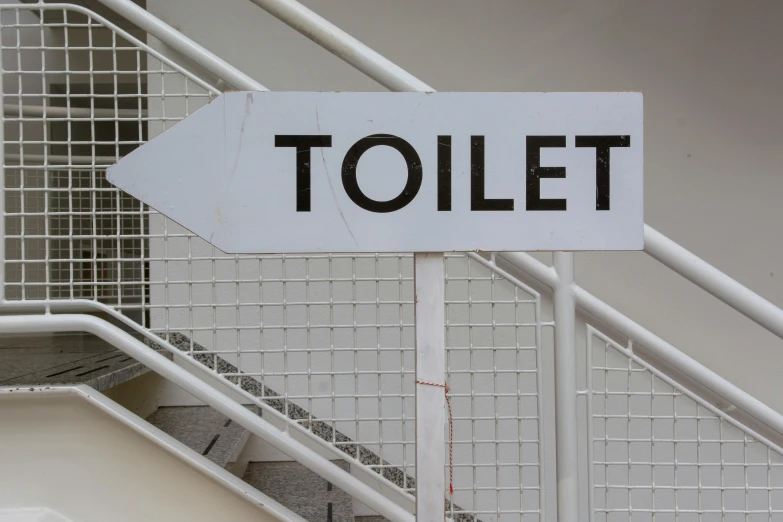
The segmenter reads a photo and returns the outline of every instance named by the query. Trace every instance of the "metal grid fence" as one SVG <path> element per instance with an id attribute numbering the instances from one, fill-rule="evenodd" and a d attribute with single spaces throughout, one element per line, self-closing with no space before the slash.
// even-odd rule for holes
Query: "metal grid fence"
<path id="1" fill-rule="evenodd" d="M 587 360 L 589 364 L 587 377 L 590 483 L 591 521 L 762 521 L 783 520 L 783 450 L 773 443 L 757 436 L 722 412 L 686 390 L 679 389 L 675 383 L 634 354 L 632 345 L 624 348 L 588 326 Z"/>
<path id="2" fill-rule="evenodd" d="M 4 297 L 12 301 L 86 299 L 102 303 L 132 318 L 258 397 L 257 402 L 277 411 L 406 492 L 414 492 L 414 403 L 413 258 L 408 254 L 229 256 L 105 182 L 104 168 L 203 105 L 218 91 L 155 51 L 116 26 L 76 6 L 49 5 L 0 7 L 4 114 L 5 268 Z M 477 261 L 456 253 L 447 257 L 446 276 L 448 375 L 454 413 L 454 496 L 450 513 L 460 519 L 503 520 L 540 520 L 542 511 L 540 382 L 542 377 L 540 296 L 509 283 Z"/>
<path id="3" fill-rule="evenodd" d="M 512 521 L 517 520 L 543 520 L 543 483 L 544 427 L 542 393 L 543 366 L 542 359 L 542 321 L 540 295 L 528 287 L 514 285 L 486 266 L 464 255 L 446 257 L 446 312 L 447 374 L 454 417 L 454 500 L 462 509 L 475 513 L 480 520 Z"/>
<path id="4" fill-rule="evenodd" d="M 186 112 L 206 102 L 216 92 L 198 78 L 187 76 L 171 62 L 157 59 L 128 34 L 74 6 L 2 6 L 2 46 L 4 130 L 5 252 L 4 296 L 10 300 L 91 298 L 134 315 L 144 323 L 148 320 L 143 312 L 150 302 L 145 278 L 150 263 L 146 241 L 150 236 L 148 221 L 151 210 L 107 184 L 102 170 L 145 141 L 150 132 L 156 132 L 183 117 L 181 106 Z M 166 93 L 167 80 L 177 77 L 177 90 Z M 173 104 L 176 115 L 169 114 L 167 108 Z M 155 106 L 155 115 L 151 115 L 148 107 Z"/>
<path id="5" fill-rule="evenodd" d="M 119 28 L 77 6 L 0 5 L 4 152 L 4 299 L 14 301 L 89 299 L 124 313 L 256 396 L 257 403 L 277 412 L 406 493 L 414 490 L 413 258 L 407 254 L 234 256 L 224 253 L 106 183 L 103 171 L 107 166 L 204 104 L 219 91 L 159 53 Z M 783 471 L 780 449 L 743 428 L 721 412 L 676 385 L 625 348 L 589 328 L 587 348 L 587 408 L 590 520 L 783 520 Z M 473 256 L 453 254 L 446 257 L 446 310 L 447 376 L 454 415 L 454 496 L 449 513 L 456 518 L 505 521 L 543 519 L 543 353 L 541 296 L 523 283 L 503 278 L 497 269 Z"/>

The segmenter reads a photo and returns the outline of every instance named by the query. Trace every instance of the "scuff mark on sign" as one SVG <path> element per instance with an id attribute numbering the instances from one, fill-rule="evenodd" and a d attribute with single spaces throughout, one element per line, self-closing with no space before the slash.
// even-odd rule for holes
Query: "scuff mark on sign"
<path id="1" fill-rule="evenodd" d="M 414 120 L 414 118 L 421 105 L 421 101 L 420 103 L 418 103 L 411 116 L 411 120 Z"/>
<path id="2" fill-rule="evenodd" d="M 236 171 L 239 162 L 239 158 L 242 150 L 243 143 L 243 139 L 248 118 L 250 115 L 250 108 L 253 103 L 253 93 L 248 92 L 246 98 L 244 114 L 240 130 L 236 152 L 234 158 L 233 166 L 229 174 L 229 185 Z"/>
<path id="3" fill-rule="evenodd" d="M 347 221 L 343 213 L 336 195 L 329 170 L 324 156 L 323 147 L 320 147 L 320 152 L 325 171 L 327 176 L 327 180 L 329 185 L 331 194 L 337 208 L 339 214 L 346 228 L 357 247 L 359 246 L 358 242 Z M 321 132 L 320 119 L 318 109 L 316 106 L 315 113 L 317 126 L 319 133 Z"/>

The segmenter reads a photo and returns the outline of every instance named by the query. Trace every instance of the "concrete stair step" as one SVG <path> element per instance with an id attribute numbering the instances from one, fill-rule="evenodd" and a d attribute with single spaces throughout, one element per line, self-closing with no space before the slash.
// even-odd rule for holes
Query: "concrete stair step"
<path id="1" fill-rule="evenodd" d="M 0 386 L 34 386 L 64 384 L 86 384 L 97 390 L 102 392 L 148 372 L 147 368 L 99 338 L 88 334 L 58 334 L 43 336 L 17 336 L 0 338 L 0 358 L 2 362 L 0 373 Z M 171 353 L 162 350 L 164 356 L 171 358 Z"/>
<path id="2" fill-rule="evenodd" d="M 176 407 L 161 407 L 149 416 L 146 420 L 163 431 L 223 468 L 230 469 L 247 441 L 249 433 L 245 428 L 227 418 L 226 416 L 207 406 L 178 406 Z"/>
<path id="3" fill-rule="evenodd" d="M 352 497 L 297 462 L 250 462 L 243 478 L 248 483 L 311 522 L 354 522 Z M 350 465 L 343 461 L 332 461 L 336 465 L 348 471 Z"/>
<path id="4" fill-rule="evenodd" d="M 194 359 L 221 374 L 240 375 L 238 379 L 234 376 L 228 379 L 237 382 L 242 389 L 258 397 L 263 397 L 267 405 L 308 427 L 313 434 L 327 441 L 336 440 L 343 444 L 344 451 L 369 466 L 388 465 L 378 455 L 361 445 L 353 443 L 352 439 L 343 434 L 327 423 L 320 421 L 303 408 L 280 397 L 276 391 L 264 385 L 251 376 L 241 376 L 242 372 L 235 366 L 180 332 L 170 332 L 166 335 L 158 334 L 166 339 L 176 348 L 184 352 L 192 352 Z M 297 463 L 289 462 L 252 462 L 248 465 L 244 480 L 305 518 L 310 519 L 293 505 L 289 505 L 287 499 L 289 494 L 286 488 L 282 486 L 284 498 L 276 496 L 275 486 L 261 476 L 261 467 L 274 465 L 289 466 L 295 470 L 299 467 L 304 475 L 310 474 L 313 478 L 325 483 L 327 482 Z M 401 487 L 412 487 L 416 482 L 399 468 L 385 466 L 383 472 L 385 478 Z M 455 504 L 453 522 L 482 522 L 474 514 L 457 513 L 463 510 Z M 293 493 L 293 502 L 305 505 L 309 502 L 314 502 L 307 489 L 302 489 L 300 493 L 301 500 Z M 362 516 L 344 519 L 358 522 L 385 522 L 385 518 L 377 516 Z M 320 515 L 328 516 L 328 511 L 322 507 L 315 510 L 316 520 L 327 520 Z M 158 344 L 146 338 L 145 343 L 154 348 L 161 348 Z M 331 520 L 344 520 L 335 518 L 335 505 L 333 501 L 332 506 L 333 515 Z M 347 469 L 348 464 L 343 461 L 333 461 Z M 451 507 L 448 500 L 444 499 L 449 514 Z M 312 424 L 302 422 L 301 419 L 312 419 Z M 272 488 L 269 492 L 265 487 Z M 318 501 L 323 506 L 324 501 Z"/>

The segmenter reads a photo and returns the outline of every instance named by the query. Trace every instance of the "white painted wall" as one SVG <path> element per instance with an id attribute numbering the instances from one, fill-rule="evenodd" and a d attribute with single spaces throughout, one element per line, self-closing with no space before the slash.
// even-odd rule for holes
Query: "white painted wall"
<path id="1" fill-rule="evenodd" d="M 69 519 L 84 521 L 128 521 L 151 520 L 192 521 L 232 520 L 262 521 L 275 520 L 248 497 L 231 492 L 159 446 L 79 397 L 73 396 L 47 396 L 43 393 L 34 395 L 6 394 L 0 398 L 0 410 L 3 420 L 0 426 L 0 459 L 6 472 L 0 474 L 0 509 L 25 508 L 49 508 Z"/>
<path id="2" fill-rule="evenodd" d="M 496 0 L 490 2 L 430 0 L 334 0 L 330 2 L 308 0 L 304 3 L 438 89 L 460 91 L 554 91 L 639 90 L 645 92 L 646 221 L 775 303 L 783 306 L 783 242 L 780 235 L 783 151 L 781 130 L 783 73 L 780 58 L 783 36 L 777 27 L 783 13 L 783 4 L 774 0 L 736 2 L 708 0 L 644 2 L 594 1 Z M 577 256 L 577 281 L 722 375 L 783 412 L 783 395 L 773 383 L 783 362 L 783 343 L 639 253 L 585 253 Z M 245 0 L 149 0 L 148 9 L 271 88 L 282 90 L 378 90 L 378 86 Z"/>
<path id="3" fill-rule="evenodd" d="M 307 0 L 308 5 L 439 89 L 459 91 L 642 90 L 646 101 L 646 221 L 778 304 L 783 305 L 781 274 L 776 265 L 783 256 L 777 223 L 782 215 L 777 205 L 783 182 L 776 174 L 782 159 L 779 121 L 783 108 L 777 97 L 783 84 L 779 53 L 783 39 L 777 28 L 783 6 L 771 0 L 744 2 L 698 0 L 637 3 L 597 0 L 589 3 L 497 0 L 486 2 L 431 0 L 334 0 L 330 2 Z M 152 309 L 152 327 L 177 331 L 208 327 L 193 337 L 210 348 L 230 351 L 223 357 L 242 362 L 243 371 L 283 371 L 280 347 L 297 348 L 412 346 L 412 328 L 389 328 L 377 339 L 374 331 L 319 331 L 306 338 L 301 330 L 281 329 L 307 320 L 303 307 L 240 307 L 234 303 L 321 300 L 332 292 L 339 299 L 351 299 L 351 285 L 340 284 L 331 290 L 322 285 L 265 283 L 261 292 L 257 278 L 323 277 L 328 271 L 323 261 L 289 260 L 284 268 L 280 260 L 187 260 L 216 255 L 205 243 L 163 236 L 150 240 L 150 257 L 176 260 L 150 262 L 152 305 L 185 305 Z M 577 262 L 579 282 L 715 370 L 783 412 L 783 398 L 774 384 L 783 355 L 782 343 L 639 254 L 579 254 Z M 274 89 L 317 90 L 375 90 L 379 87 L 245 0 L 150 0 L 149 10 Z M 410 441 L 413 423 L 399 420 L 403 412 L 410 416 L 412 403 L 392 396 L 404 388 L 400 374 L 353 376 L 356 363 L 362 370 L 412 370 L 411 352 L 389 359 L 370 353 L 358 354 L 339 352 L 331 370 L 346 373 L 338 378 L 297 376 L 268 379 L 277 390 L 326 396 L 325 401 L 298 401 L 322 419 L 331 413 L 330 393 L 388 394 L 382 401 L 373 396 L 357 401 L 351 396 L 336 400 L 337 417 L 351 418 L 356 410 L 367 416 L 397 417 L 384 423 L 385 459 L 398 464 L 405 447 L 388 441 Z M 354 270 L 359 278 L 400 274 L 396 259 L 379 262 L 340 260 L 331 268 L 342 277 Z M 149 114 L 173 116 L 187 110 L 182 97 L 151 98 Z M 484 329 L 469 340 L 475 344 L 503 346 L 528 343 L 508 331 L 493 337 Z M 290 368 L 328 368 L 329 352 L 289 356 Z M 451 369 L 509 364 L 485 349 L 470 362 L 451 360 Z M 378 440 L 378 425 L 361 426 L 351 421 L 337 427 L 347 434 L 365 440 Z M 452 380 L 454 390 L 493 391 L 492 382 L 464 380 Z M 382 321 L 411 323 L 409 307 L 384 309 Z M 385 298 L 410 300 L 410 282 L 381 289 Z M 177 234 L 181 229 L 154 216 L 149 222 L 153 234 Z M 456 449 L 456 462 L 491 461 L 493 455 L 474 456 L 464 447 Z M 351 307 L 337 307 L 332 321 L 342 324 L 353 320 Z M 174 94 L 183 87 L 175 75 L 166 77 L 165 92 Z M 359 308 L 360 322 L 375 323 L 374 306 Z M 452 331 L 451 346 L 467 346 L 466 331 Z M 162 76 L 149 76 L 150 93 L 163 92 Z M 451 322 L 466 322 L 465 309 L 453 308 Z M 364 285 L 355 298 L 374 298 L 375 288 Z M 472 322 L 486 322 L 487 310 L 473 309 Z M 490 400 L 477 400 L 478 415 L 493 408 Z M 473 285 L 472 296 L 487 296 L 487 284 Z M 466 287 L 452 287 L 451 300 L 465 297 Z M 457 426 L 457 440 L 470 436 L 469 428 Z M 268 353 L 236 354 L 238 347 Z M 458 472 L 458 487 L 472 481 Z M 262 318 L 267 328 L 262 337 L 257 327 Z M 190 110 L 207 100 L 190 99 Z M 410 277 L 409 260 L 403 260 L 405 277 Z M 493 479 L 480 476 L 476 481 L 485 486 Z M 459 275 L 464 267 L 454 266 L 449 274 Z M 480 427 L 479 433 L 492 433 L 492 428 Z M 152 122 L 149 134 L 160 132 Z"/>
<path id="4" fill-rule="evenodd" d="M 771 0 L 736 3 L 705 0 L 629 3 L 616 0 L 595 0 L 590 2 L 429 0 L 331 0 L 304 3 L 438 89 L 457 91 L 596 91 L 637 90 L 645 92 L 646 221 L 782 307 L 783 284 L 776 266 L 783 256 L 777 223 L 782 216 L 777 204 L 783 181 L 777 174 L 783 155 L 777 144 L 783 136 L 778 124 L 783 108 L 776 96 L 783 86 L 783 73 L 778 56 L 783 40 L 776 26 L 783 7 Z M 167 243 L 151 240 L 151 254 L 180 260 L 151 263 L 152 303 L 180 306 L 152 310 L 152 326 L 180 331 L 207 326 L 193 337 L 209 348 L 227 351 L 252 350 L 239 356 L 243 371 L 281 372 L 285 369 L 281 349 L 314 348 L 309 362 L 301 353 L 288 355 L 288 372 L 325 369 L 346 374 L 334 377 L 268 377 L 264 380 L 277 391 L 325 397 L 315 401 L 295 400 L 317 416 L 350 419 L 336 427 L 359 441 L 378 440 L 378 423 L 353 423 L 354 415 L 374 417 L 382 405 L 385 460 L 401 464 L 406 446 L 388 442 L 412 439 L 412 423 L 401 421 L 403 413 L 410 418 L 412 402 L 393 397 L 401 388 L 399 374 L 390 373 L 379 379 L 371 372 L 412 370 L 411 352 L 396 359 L 375 358 L 372 353 L 339 352 L 331 367 L 327 347 L 412 347 L 412 328 L 384 329 L 377 341 L 373 330 L 312 331 L 306 339 L 302 330 L 282 329 L 284 325 L 302 325 L 307 320 L 303 307 L 268 306 L 263 309 L 233 305 L 260 300 L 267 304 L 329 298 L 330 289 L 314 284 L 256 282 L 260 279 L 301 279 L 308 271 L 303 260 L 199 260 L 188 263 L 186 258 L 216 255 L 204 242 L 170 238 Z M 783 399 L 774 383 L 783 358 L 783 343 L 640 253 L 586 253 L 577 255 L 577 282 L 781 412 Z M 381 88 L 246 0 L 149 0 L 149 10 L 268 86 L 278 90 L 377 90 Z M 468 508 L 494 509 L 494 498 L 473 496 L 465 487 L 495 485 L 494 468 L 456 468 L 457 503 Z M 521 329 L 521 337 L 474 328 L 470 339 L 466 329 L 449 331 L 449 346 L 529 345 L 529 329 Z M 396 262 L 340 261 L 335 261 L 333 274 L 393 277 L 399 273 Z M 463 422 L 455 425 L 455 440 L 469 442 L 473 426 L 478 439 L 515 439 L 515 427 Z M 513 363 L 488 351 L 475 350 L 471 361 L 452 351 L 451 370 L 509 368 Z M 516 385 L 460 375 L 450 381 L 455 393 L 507 392 Z M 457 465 L 495 462 L 494 452 L 458 444 L 454 457 Z M 455 415 L 476 417 L 494 410 L 491 399 L 454 401 Z M 385 299 L 410 299 L 410 282 L 380 290 Z M 382 311 L 383 322 L 411 321 L 412 306 L 399 311 Z M 353 319 L 350 308 L 335 307 L 332 322 L 345 325 Z M 175 224 L 151 220 L 152 233 L 181 233 Z M 468 288 L 457 283 L 447 289 L 449 300 L 467 299 Z M 329 274 L 323 261 L 309 261 L 310 278 Z M 492 319 L 488 310 L 474 307 L 469 319 L 477 324 Z M 375 322 L 374 307 L 359 308 L 359 324 Z M 451 307 L 450 323 L 467 322 L 466 308 Z M 490 296 L 488 284 L 472 283 L 473 299 Z M 336 283 L 333 290 L 338 298 L 351 298 L 351 284 Z M 356 300 L 375 299 L 374 287 L 357 287 Z M 455 261 L 448 269 L 451 276 L 466 276 L 466 267 Z M 535 414 L 535 403 L 516 403 L 523 416 Z M 370 395 L 357 401 L 351 397 L 329 400 L 330 393 Z M 516 458 L 512 447 L 499 449 L 501 462 Z M 503 476 L 496 485 L 518 484 L 520 478 Z M 533 367 L 529 352 L 523 352 L 520 367 Z M 310 321 L 322 322 L 321 310 L 312 307 Z M 210 283 L 215 280 L 244 279 L 246 283 Z M 403 260 L 403 275 L 410 277 L 410 260 Z M 526 467 L 523 484 L 536 483 Z M 532 318 L 524 306 L 517 320 Z M 174 281 L 200 280 L 192 286 Z M 353 376 L 356 367 L 370 374 Z M 381 388 L 384 400 L 371 397 Z M 236 352 L 223 356 L 237 362 Z M 546 479 L 551 493 L 554 476 Z M 405 461 L 413 462 L 410 446 Z M 525 508 L 537 507 L 527 498 Z"/>

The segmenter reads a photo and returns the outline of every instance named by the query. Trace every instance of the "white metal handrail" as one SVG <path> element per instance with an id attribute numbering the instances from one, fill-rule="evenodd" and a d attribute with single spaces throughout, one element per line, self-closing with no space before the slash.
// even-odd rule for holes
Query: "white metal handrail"
<path id="1" fill-rule="evenodd" d="M 557 454 L 558 517 L 564 521 L 578 521 L 579 490 L 575 462 L 578 443 L 576 401 L 574 374 L 576 364 L 574 347 L 575 305 L 593 309 L 597 315 L 603 312 L 609 324 L 623 330 L 644 336 L 662 358 L 667 358 L 679 367 L 685 367 L 700 380 L 761 421 L 780 430 L 783 417 L 653 335 L 615 311 L 606 306 L 597 306 L 600 302 L 573 283 L 573 253 L 555 252 L 555 268 L 547 272 L 554 275 L 553 285 L 556 322 L 555 339 L 555 369 L 556 391 L 555 395 Z M 368 47 L 294 0 L 251 0 L 271 14 L 391 90 L 406 91 L 428 91 L 433 89 Z M 645 226 L 646 252 L 782 338 L 783 334 L 783 311 L 649 227 Z"/>
<path id="2" fill-rule="evenodd" d="M 731 383 L 727 380 L 686 355 L 675 347 L 609 305 L 575 283 L 570 286 L 575 299 L 575 304 L 604 323 L 640 345 L 662 360 L 681 370 L 685 374 L 723 398 L 727 406 L 732 405 L 744 411 L 783 436 L 783 416 Z M 552 289 L 558 285 L 558 277 L 555 269 L 544 264 L 529 254 L 521 253 L 506 254 L 501 256 L 517 268 Z"/>
<path id="3" fill-rule="evenodd" d="M 644 239 L 644 252 L 666 266 L 736 310 L 783 340 L 783 310 L 743 285 L 651 227 L 645 224 Z M 556 280 L 555 270 L 527 254 L 518 252 L 506 253 L 497 254 L 520 268 L 537 280 L 551 288 Z"/>
<path id="4" fill-rule="evenodd" d="M 392 91 L 402 91 L 423 92 L 436 90 L 425 83 L 297 1 L 293 0 L 249 0 L 280 20 L 377 82 Z"/>
<path id="5" fill-rule="evenodd" d="M 218 409 L 279 449 L 334 484 L 343 483 L 343 489 L 377 511 L 394 520 L 412 520 L 412 516 L 403 508 L 381 493 L 294 439 L 288 431 L 282 432 L 265 421 L 259 427 L 257 418 L 255 428 L 246 425 L 249 419 L 244 408 L 233 412 L 220 410 L 228 404 L 239 405 L 237 401 L 221 394 L 205 382 L 204 365 L 186 357 L 169 343 L 124 316 L 106 304 L 88 300 L 8 300 L 5 295 L 5 270 L 0 270 L 0 305 L 6 313 L 14 311 L 46 311 L 46 316 L 3 317 L 0 331 L 6 333 L 33 332 L 84 331 L 93 333 L 119 348 L 163 376 L 181 384 L 177 379 L 185 377 L 183 387 L 208 404 Z M 149 348 L 108 323 L 90 321 L 86 315 L 47 315 L 53 311 L 103 311 L 138 331 L 150 340 L 189 362 L 191 367 L 202 371 L 202 377 L 187 376 L 175 364 L 164 371 L 157 371 L 169 360 L 146 359 L 145 354 L 152 352 Z M 81 6 L 69 4 L 40 4 L 33 6 L 37 10 L 67 10 L 83 14 L 107 29 L 122 34 L 125 39 L 175 71 L 185 72 L 178 64 L 160 54 L 107 20 Z M 41 164 L 45 168 L 70 168 L 79 161 L 96 169 L 96 162 L 105 161 L 107 165 L 116 161 L 116 157 L 89 156 L 85 157 L 45 154 L 37 155 L 26 154 L 22 155 L 3 155 L 12 162 L 22 159 Z M 53 108 L 50 115 L 48 104 L 26 113 L 27 106 L 18 105 L 4 108 L 4 113 L 11 115 L 37 116 L 45 119 L 52 115 L 56 117 L 83 116 L 84 112 L 70 106 Z M 239 73 L 228 76 L 246 89 L 263 90 L 262 86 Z M 161 22 L 152 26 L 163 41 L 176 31 Z M 207 68 L 211 72 L 222 73 L 221 61 L 207 52 L 197 52 L 198 57 L 214 57 L 216 61 Z M 188 79 L 208 92 L 217 93 L 215 89 L 195 76 L 189 75 Z M 224 381 L 227 387 L 251 400 L 256 398 L 230 381 Z M 261 403 L 274 417 L 289 421 L 285 416 Z M 4 197 L 0 203 L 0 224 L 4 223 Z M 288 423 L 299 432 L 308 433 L 299 423 Z M 195 43 L 181 35 L 184 47 Z M 333 447 L 328 447 L 339 456 L 352 460 Z M 315 442 L 328 446 L 326 442 L 316 437 L 311 437 Z M 142 121 L 142 112 L 136 111 L 137 117 L 133 121 Z M 6 234 L 0 237 L 3 253 Z M 64 165 L 53 166 L 51 161 L 62 161 Z M 106 112 L 94 112 L 90 114 L 104 116 Z M 245 418 L 233 418 L 237 411 Z M 145 11 L 141 10 L 148 17 L 157 20 Z M 3 135 L 3 126 L 0 126 L 0 139 Z M 373 472 L 370 477 L 381 478 Z M 5 6 L 13 10 L 17 6 Z M 129 9 L 137 8 L 133 3 Z"/>
<path id="6" fill-rule="evenodd" d="M 206 383 L 218 379 L 222 387 L 259 406 L 265 414 L 284 422 L 288 428 L 306 436 L 318 446 L 335 454 L 333 458 L 346 460 L 362 468 L 364 464 L 352 456 L 346 454 L 322 438 L 315 436 L 302 425 L 289 418 L 246 390 L 236 383 L 224 378 L 223 374 L 209 368 L 191 356 L 189 352 L 184 352 L 174 346 L 167 340 L 157 336 L 148 329 L 118 311 L 113 307 L 104 303 L 86 299 L 46 300 L 3 301 L 0 305 L 0 310 L 6 313 L 38 313 L 43 312 L 61 314 L 76 314 L 99 313 L 105 314 L 146 339 L 153 345 L 159 345 L 172 354 L 175 360 L 181 363 Z M 399 495 L 404 502 L 413 502 L 414 497 L 408 493 L 400 492 Z M 384 480 L 378 474 L 370 471 L 367 476 L 380 482 Z M 297 454 L 289 455 L 299 461 Z"/>
<path id="7" fill-rule="evenodd" d="M 266 87 L 238 69 L 232 66 L 205 48 L 153 15 L 130 0 L 98 0 L 104 5 L 178 52 L 215 75 L 237 89 L 259 91 L 267 91 Z"/>
<path id="8" fill-rule="evenodd" d="M 644 234 L 644 252 L 653 258 L 676 272 L 777 336 L 783 339 L 783 310 L 675 242 L 646 224 Z"/>
<path id="9" fill-rule="evenodd" d="M 55 315 L 0 316 L 0 334 L 32 334 L 66 332 L 84 332 L 93 334 L 136 360 L 162 377 L 170 381 L 239 424 L 287 455 L 294 457 L 301 463 L 391 520 L 412 522 L 415 518 L 400 506 L 357 478 L 332 463 L 289 435 L 276 428 L 263 418 L 214 388 L 122 330 L 99 318 L 84 314 L 69 314 Z"/>
<path id="10" fill-rule="evenodd" d="M 105 303 L 84 299 L 62 299 L 41 300 L 35 299 L 9 300 L 5 295 L 5 270 L 0 270 L 0 306 L 4 312 L 82 312 L 99 311 L 110 315 L 141 334 L 151 342 L 162 346 L 208 380 L 210 373 L 219 376 L 192 358 L 183 356 L 181 351 Z M 334 453 L 336 459 L 344 459 L 368 472 L 368 477 L 383 482 L 383 476 L 367 469 L 361 461 L 314 434 L 301 424 L 290 420 L 286 415 L 276 410 L 236 384 L 220 376 L 224 385 L 246 399 L 259 405 L 265 413 L 285 422 L 288 428 L 305 435 L 314 443 Z M 107 166 L 116 161 L 115 157 L 40 154 L 36 155 L 27 154 L 21 155 L 6 154 L 5 159 L 11 161 L 28 160 L 45 168 L 70 168 L 80 164 L 89 166 L 95 169 Z M 183 69 L 176 63 L 120 29 L 117 25 L 81 6 L 69 4 L 47 4 L 41 3 L 25 8 L 47 10 L 69 10 L 89 16 L 91 20 L 116 33 L 121 33 L 126 40 L 174 70 L 185 73 Z M 160 37 L 161 41 L 176 48 L 175 42 L 170 41 L 172 33 L 180 36 L 179 45 L 198 45 L 160 21 L 148 25 L 152 35 Z M 260 90 L 264 87 L 257 83 L 245 81 L 240 73 L 231 76 L 242 88 Z M 219 61 L 206 63 L 205 69 L 219 75 L 224 68 L 234 68 L 214 57 Z M 187 75 L 194 83 L 212 93 L 218 93 L 216 89 L 192 75 Z M 44 105 L 40 110 L 26 115 L 48 118 L 50 106 Z M 134 4 L 127 7 L 129 13 L 142 14 L 146 19 L 152 16 Z M 26 233 L 0 237 L 0 248 L 8 237 L 34 239 L 33 235 Z M 64 108 L 66 115 L 74 116 L 74 107 L 57 107 L 54 112 L 58 118 Z M 413 502 L 413 497 L 408 492 L 398 491 L 403 503 Z M 26 110 L 24 106 L 16 105 L 8 110 L 8 114 L 20 114 Z M 0 198 L 0 225 L 4 223 L 4 199 Z M 52 161 L 63 161 L 62 165 L 53 166 Z M 377 498 L 386 498 L 380 493 L 376 492 Z M 0 139 L 4 129 L 0 125 Z M 291 456 L 301 461 L 296 454 Z M 17 6 L 6 6 L 8 10 Z M 15 167 L 7 163 L 5 167 Z M 81 116 L 80 112 L 76 110 L 76 115 Z M 40 238 L 50 237 L 45 234 Z"/>
<path id="11" fill-rule="evenodd" d="M 93 388 L 84 384 L 49 385 L 19 388 L 15 386 L 0 386 L 0 396 L 17 397 L 32 396 L 74 396 L 91 404 L 107 415 L 175 457 L 182 460 L 199 472 L 211 478 L 239 496 L 250 500 L 267 513 L 278 519 L 294 522 L 307 522 L 305 519 L 265 494 L 251 487 L 239 477 L 201 455 L 156 427 L 145 422 L 137 416 L 101 393 L 97 393 Z"/>
<path id="12" fill-rule="evenodd" d="M 295 0 L 250 0 L 255 4 L 391 90 L 400 91 L 434 91 L 434 89 Z M 646 253 L 748 317 L 783 339 L 783 310 L 646 224 L 644 235 Z M 98 0 L 102 3 L 203 67 L 238 88 L 264 91 L 268 89 L 129 0 Z M 514 254 L 499 254 L 506 257 Z"/>
<path id="13" fill-rule="evenodd" d="M 527 254 L 507 253 L 497 255 L 556 291 L 556 351 L 573 346 L 574 307 L 578 306 L 641 345 L 660 359 L 676 367 L 686 375 L 722 397 L 728 403 L 747 413 L 771 429 L 783 435 L 783 417 L 683 354 L 672 346 L 590 294 L 571 281 L 573 257 L 570 253 L 556 253 L 558 269 L 546 266 Z M 390 89 L 432 91 L 430 87 L 348 35 L 294 0 L 251 0 L 301 33 Z M 777 307 L 651 228 L 645 227 L 645 252 L 777 335 L 783 338 L 783 312 Z M 197 64 L 235 87 L 248 90 L 267 90 L 263 86 L 128 0 L 99 0 L 106 5 Z M 4 308 L 25 310 L 51 308 L 90 307 L 116 312 L 109 306 L 91 301 L 72 300 L 64 302 L 26 300 L 22 302 L 3 301 Z M 560 515 L 563 520 L 575 520 L 575 487 L 573 483 L 559 494 Z M 561 457 L 564 449 L 572 448 L 576 426 L 562 421 L 574 413 L 569 410 L 562 416 L 558 414 L 558 424 L 569 433 L 570 439 L 558 444 L 558 453 Z M 468 253 L 471 257 L 514 284 L 520 283 L 513 275 L 477 254 Z M 566 411 L 574 404 L 573 389 L 569 386 L 558 390 L 558 411 Z M 573 361 L 569 359 L 559 364 L 570 371 L 556 373 L 558 381 L 570 378 Z M 115 314 L 128 325 L 132 322 L 119 314 Z M 54 8 L 53 4 L 39 4 L 40 8 Z M 152 333 L 144 331 L 145 335 L 153 339 Z"/>
<path id="14" fill-rule="evenodd" d="M 434 91 L 434 89 L 354 38 L 295 0 L 249 0 L 274 16 L 378 82 L 393 91 Z M 644 234 L 645 252 L 652 257 L 710 293 L 779 337 L 783 338 L 783 311 L 770 302 L 646 224 Z M 124 3 L 129 0 L 100 0 L 107 4 Z"/>

